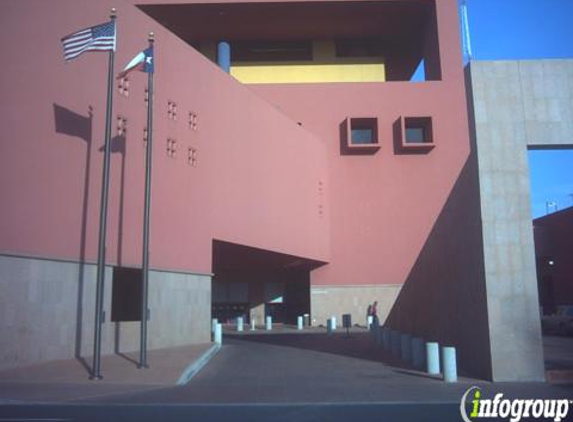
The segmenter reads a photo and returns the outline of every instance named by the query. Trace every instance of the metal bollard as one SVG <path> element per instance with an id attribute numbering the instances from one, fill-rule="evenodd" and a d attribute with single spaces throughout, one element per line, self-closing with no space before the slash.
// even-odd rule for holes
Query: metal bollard
<path id="1" fill-rule="evenodd" d="M 457 382 L 457 373 L 456 350 L 454 347 L 443 347 L 442 350 L 443 372 L 443 377 L 445 382 Z"/>
<path id="2" fill-rule="evenodd" d="M 399 331 L 395 330 L 391 330 L 391 354 L 396 357 L 400 357 L 400 349 L 401 335 Z"/>
<path id="3" fill-rule="evenodd" d="M 272 318 L 271 316 L 267 316 L 266 319 L 266 330 L 272 330 Z"/>
<path id="4" fill-rule="evenodd" d="M 244 328 L 244 324 L 243 317 L 238 317 L 237 320 L 237 331 L 239 332 L 243 332 Z"/>
<path id="5" fill-rule="evenodd" d="M 303 316 L 298 316 L 297 319 L 297 329 L 299 330 L 303 330 L 303 324 L 304 320 Z"/>
<path id="6" fill-rule="evenodd" d="M 412 363 L 414 367 L 420 369 L 424 368 L 425 358 L 426 352 L 424 339 L 415 337 L 412 340 Z"/>
<path id="7" fill-rule="evenodd" d="M 406 362 L 410 362 L 411 360 L 411 335 L 409 334 L 402 334 L 401 336 L 400 351 L 400 356 L 402 360 Z"/>
<path id="8" fill-rule="evenodd" d="M 222 344 L 222 325 L 219 323 L 218 322 L 215 326 L 214 335 L 214 339 L 215 343 Z"/>
<path id="9" fill-rule="evenodd" d="M 435 375 L 440 373 L 440 367 L 439 344 L 436 342 L 427 342 L 426 345 L 426 352 L 427 372 L 428 374 Z"/>

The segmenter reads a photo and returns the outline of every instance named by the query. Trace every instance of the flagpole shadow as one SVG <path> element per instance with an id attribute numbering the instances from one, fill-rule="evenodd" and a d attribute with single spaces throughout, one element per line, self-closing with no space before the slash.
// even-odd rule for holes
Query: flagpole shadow
<path id="1" fill-rule="evenodd" d="M 85 143 L 86 147 L 84 181 L 81 215 L 80 243 L 78 277 L 77 293 L 76 316 L 75 341 L 74 356 L 84 367 L 88 373 L 91 373 L 91 369 L 82 355 L 83 321 L 83 301 L 85 281 L 85 272 L 87 225 L 89 201 L 89 193 L 91 166 L 92 133 L 93 113 L 93 109 L 91 105 L 88 108 L 88 115 L 87 117 L 54 103 L 53 105 L 55 128 L 56 133 L 62 134 L 77 138 Z"/>

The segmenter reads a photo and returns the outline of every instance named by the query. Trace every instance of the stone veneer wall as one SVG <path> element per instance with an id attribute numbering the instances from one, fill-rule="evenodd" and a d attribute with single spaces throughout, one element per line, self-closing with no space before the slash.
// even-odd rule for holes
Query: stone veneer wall
<path id="1" fill-rule="evenodd" d="M 0 359 L 0 370 L 53 360 L 92 356 L 93 351 L 96 265 L 22 257 L 0 256 Z M 210 342 L 211 276 L 155 271 L 151 271 L 149 285 L 149 307 L 151 311 L 151 319 L 149 323 L 148 348 L 153 349 Z M 112 267 L 107 266 L 105 277 L 104 300 L 105 320 L 102 335 L 102 354 L 139 350 L 139 322 L 110 322 L 111 312 L 111 293 Z"/>
<path id="2" fill-rule="evenodd" d="M 527 148 L 573 147 L 573 60 L 529 60 L 525 61 L 512 61 L 472 62 L 467 77 L 467 84 L 472 86 L 475 114 L 475 135 L 477 142 L 483 234 L 485 271 L 493 379 L 497 381 L 528 381 L 543 380 L 544 373 L 531 211 L 530 206 L 530 187 Z"/>
<path id="3" fill-rule="evenodd" d="M 311 322 L 313 326 L 326 325 L 326 320 L 332 316 L 337 317 L 337 324 L 342 324 L 342 314 L 352 314 L 352 324 L 358 324 L 364 326 L 366 322 L 367 307 L 375 301 L 379 302 L 377 306 L 379 319 L 381 324 L 385 321 L 401 289 L 402 285 L 383 285 L 347 286 L 344 285 L 340 286 L 311 286 Z"/>

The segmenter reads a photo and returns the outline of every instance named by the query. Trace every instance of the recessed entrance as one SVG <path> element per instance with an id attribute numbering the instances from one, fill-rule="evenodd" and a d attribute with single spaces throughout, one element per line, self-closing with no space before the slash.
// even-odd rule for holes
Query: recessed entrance
<path id="1" fill-rule="evenodd" d="M 250 323 L 253 319 L 256 325 L 263 325 L 266 316 L 272 316 L 275 323 L 295 324 L 297 316 L 310 314 L 310 271 L 325 263 L 310 259 L 217 240 L 213 240 L 213 251 L 212 318 L 216 318 L 223 323 L 234 323 L 238 317 L 243 317 L 245 322 Z"/>

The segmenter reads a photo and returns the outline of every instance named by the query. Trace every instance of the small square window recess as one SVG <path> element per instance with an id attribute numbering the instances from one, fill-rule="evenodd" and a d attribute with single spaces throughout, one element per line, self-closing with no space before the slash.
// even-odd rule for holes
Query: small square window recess
<path id="1" fill-rule="evenodd" d="M 412 154 L 419 153 L 427 153 L 435 147 L 433 135 L 433 129 L 432 118 L 428 116 L 422 117 L 401 117 L 394 123 L 395 127 L 394 131 L 396 152 Z"/>
<path id="2" fill-rule="evenodd" d="M 431 117 L 406 117 L 404 120 L 404 127 L 405 131 L 404 142 L 406 144 L 433 144 L 432 125 L 432 121 Z"/>
<path id="3" fill-rule="evenodd" d="M 342 123 L 343 129 L 341 135 L 343 139 L 341 141 L 341 150 L 342 154 L 374 154 L 380 147 L 378 136 L 378 123 L 377 118 L 371 117 L 349 117 Z"/>
<path id="4" fill-rule="evenodd" d="M 193 167 L 196 167 L 198 158 L 197 155 L 197 149 L 191 147 L 189 148 L 188 149 L 188 164 Z"/>
<path id="5" fill-rule="evenodd" d="M 172 158 L 176 158 L 177 143 L 175 139 L 168 138 L 167 141 L 167 155 Z"/>

